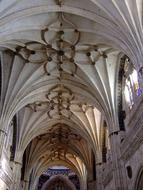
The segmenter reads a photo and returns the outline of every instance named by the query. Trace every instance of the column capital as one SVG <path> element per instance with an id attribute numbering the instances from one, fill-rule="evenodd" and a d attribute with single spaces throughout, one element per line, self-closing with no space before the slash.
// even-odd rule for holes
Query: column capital
<path id="1" fill-rule="evenodd" d="M 13 162 L 15 163 L 13 164 L 20 165 L 22 166 L 22 163 L 14 160 Z"/>

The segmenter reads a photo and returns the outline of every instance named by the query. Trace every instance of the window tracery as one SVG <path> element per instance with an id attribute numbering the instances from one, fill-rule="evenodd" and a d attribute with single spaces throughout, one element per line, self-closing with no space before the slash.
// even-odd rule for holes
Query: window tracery
<path id="1" fill-rule="evenodd" d="M 136 101 L 137 97 L 141 95 L 141 90 L 139 84 L 138 73 L 136 69 L 134 68 L 132 64 L 128 58 L 126 58 L 125 61 L 124 69 L 125 71 L 125 81 L 124 92 L 123 90 L 124 94 L 125 101 L 126 103 L 128 108 L 131 109 Z"/>

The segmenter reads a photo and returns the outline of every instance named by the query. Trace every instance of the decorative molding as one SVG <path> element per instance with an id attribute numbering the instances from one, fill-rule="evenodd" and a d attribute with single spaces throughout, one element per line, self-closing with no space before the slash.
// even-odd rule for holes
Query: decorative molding
<path id="1" fill-rule="evenodd" d="M 51 112 L 54 110 L 56 110 L 57 114 L 60 116 L 64 115 L 63 114 L 63 111 L 66 111 L 68 114 L 68 118 L 70 118 L 72 114 L 72 112 L 70 110 L 71 105 L 75 104 L 72 102 L 75 100 L 75 96 L 74 94 L 69 88 L 62 84 L 58 84 L 48 91 L 48 92 L 45 96 L 46 100 L 45 101 L 35 102 L 31 104 L 27 105 L 27 106 L 35 112 L 40 111 L 46 111 L 49 118 L 52 118 L 52 116 Z"/>
<path id="2" fill-rule="evenodd" d="M 50 63 L 50 62 L 54 61 L 54 63 L 56 63 L 58 71 L 61 73 L 64 71 L 63 65 L 69 63 L 67 64 L 73 65 L 74 69 L 71 74 L 73 77 L 75 73 L 76 75 L 77 67 L 75 58 L 77 53 L 81 52 L 79 53 L 85 54 L 88 60 L 88 64 L 96 65 L 95 64 L 96 62 L 102 55 L 105 60 L 107 57 L 106 53 L 100 50 L 99 51 L 97 46 L 96 45 L 82 44 L 84 45 L 79 45 L 81 35 L 81 32 L 77 29 L 76 25 L 66 18 L 64 13 L 59 11 L 58 15 L 58 19 L 50 24 L 50 25 L 45 27 L 45 29 L 40 30 L 41 36 L 41 41 L 44 43 L 37 42 L 35 41 L 27 42 L 24 47 L 18 46 L 16 50 L 15 54 L 20 56 L 26 63 L 41 64 L 43 65 L 44 72 L 48 75 L 52 75 L 51 74 L 48 68 Z M 55 36 L 51 41 L 51 43 L 47 42 L 46 35 L 48 35 L 48 32 L 52 32 L 51 31 L 55 32 Z M 63 26 L 68 25 L 70 31 L 71 29 L 72 41 L 71 39 L 67 39 L 66 32 L 66 28 L 65 30 Z M 39 55 L 42 54 L 42 55 L 39 59 L 37 58 L 36 60 L 37 55 Z M 54 29 L 54 24 L 56 29 L 56 32 L 52 29 Z M 83 50 L 78 49 L 81 46 Z M 94 55 L 93 57 L 93 52 L 95 52 Z M 78 44 L 79 46 L 77 49 Z"/>
<path id="3" fill-rule="evenodd" d="M 73 76 L 76 74 L 77 70 L 77 64 L 81 64 L 81 60 L 77 61 L 77 56 L 78 58 L 79 54 L 84 55 L 87 60 L 82 64 L 87 64 L 94 65 L 95 65 L 101 56 L 105 59 L 107 58 L 107 53 L 103 50 L 99 49 L 98 45 L 84 44 L 80 43 L 81 38 L 81 34 L 82 32 L 78 30 L 78 28 L 75 23 L 74 23 L 68 18 L 67 18 L 65 13 L 61 11 L 62 12 L 57 12 L 57 19 L 52 21 L 49 25 L 40 30 L 40 34 L 41 42 L 33 41 L 31 41 L 25 42 L 23 46 L 22 45 L 17 46 L 15 50 L 15 55 L 19 56 L 23 59 L 25 63 L 39 64 L 43 65 L 43 69 L 44 73 L 48 75 L 48 76 L 51 75 L 50 66 L 53 61 L 55 65 L 56 63 L 56 68 L 59 72 L 61 77 L 62 72 L 67 72 L 63 65 L 68 64 L 72 66 L 72 69 L 70 75 Z M 63 0 L 56 0 L 57 5 L 62 6 L 63 4 Z M 50 34 L 52 31 L 54 35 L 52 39 L 48 39 L 51 34 Z"/>
<path id="4" fill-rule="evenodd" d="M 50 153 L 51 151 L 49 159 L 51 160 L 58 159 L 58 160 L 62 159 L 63 155 L 65 158 L 68 151 L 68 145 L 69 145 L 71 141 L 73 142 L 74 140 L 76 144 L 77 141 L 79 141 L 83 138 L 78 135 L 72 132 L 67 126 L 59 124 L 57 124 L 51 128 L 47 134 L 42 135 L 36 138 L 40 139 L 39 140 L 43 139 L 47 139 L 50 143 L 51 146 L 49 147 Z M 67 149 L 66 147 L 67 145 Z"/>

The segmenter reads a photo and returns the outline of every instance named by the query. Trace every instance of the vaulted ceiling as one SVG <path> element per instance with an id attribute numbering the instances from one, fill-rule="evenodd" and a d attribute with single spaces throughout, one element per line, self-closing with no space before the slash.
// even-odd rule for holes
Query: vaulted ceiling
<path id="1" fill-rule="evenodd" d="M 46 151 L 45 146 L 50 140 L 49 135 L 52 128 L 58 131 L 61 127 L 69 129 L 65 132 L 61 139 L 65 138 L 65 133 L 71 133 L 73 138 L 78 138 L 78 144 L 74 143 L 75 139 L 68 144 L 69 151 L 66 151 L 67 156 L 76 160 L 76 156 L 79 155 L 80 162 L 86 165 L 91 161 L 90 154 L 86 156 L 86 150 L 93 151 L 96 155 L 97 162 L 101 162 L 102 134 L 102 127 L 105 119 L 111 128 L 116 127 L 117 119 L 117 81 L 120 58 L 125 54 L 129 57 L 136 67 L 138 71 L 142 65 L 143 53 L 142 40 L 142 0 L 80 0 L 76 1 L 72 0 L 23 0 L 19 1 L 15 0 L 2 0 L 0 3 L 0 39 L 1 59 L 3 75 L 2 74 L 1 111 L 1 125 L 6 129 L 14 115 L 18 114 L 18 119 L 17 152 L 17 159 L 22 156 L 24 151 L 30 142 L 38 147 L 43 145 L 43 149 L 37 155 L 37 160 L 42 156 L 46 164 L 53 154 L 56 160 L 56 155 L 61 154 L 62 158 L 65 150 L 63 143 L 56 142 L 50 153 Z M 31 162 L 34 162 L 35 154 L 32 150 L 33 156 Z M 57 143 L 60 147 L 62 152 L 58 149 Z M 42 151 L 46 152 L 45 157 L 43 155 Z M 43 136 L 42 141 L 37 140 Z M 57 138 L 61 135 L 59 132 Z M 48 144 L 46 146 L 53 146 Z M 82 146 L 84 143 L 84 150 Z M 78 172 L 78 165 L 76 163 Z M 50 147 L 47 151 L 51 150 Z"/>

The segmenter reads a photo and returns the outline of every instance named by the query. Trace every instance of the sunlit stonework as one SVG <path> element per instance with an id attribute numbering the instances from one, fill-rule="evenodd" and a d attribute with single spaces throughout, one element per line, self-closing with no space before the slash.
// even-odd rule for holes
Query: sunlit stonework
<path id="1" fill-rule="evenodd" d="M 142 99 L 143 91 L 143 34 L 142 15 L 143 0 L 137 0 L 69 0 L 0 0 L 0 7 L 0 121 L 0 190 L 142 190 L 143 184 L 143 132 L 142 128 L 143 118 L 143 103 Z"/>

